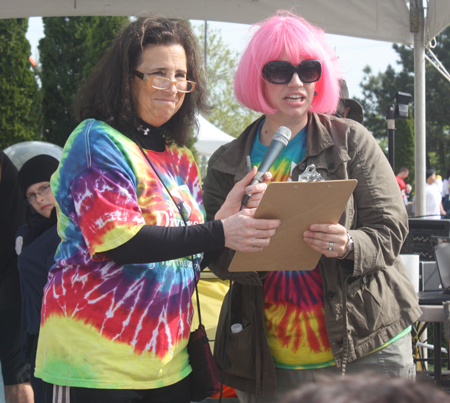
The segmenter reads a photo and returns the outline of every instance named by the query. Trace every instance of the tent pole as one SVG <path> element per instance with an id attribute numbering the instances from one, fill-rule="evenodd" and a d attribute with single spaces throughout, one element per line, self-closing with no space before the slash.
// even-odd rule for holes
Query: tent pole
<path id="1" fill-rule="evenodd" d="M 207 163 L 206 156 L 204 155 L 202 155 L 201 172 L 202 181 L 204 179 L 206 175 Z"/>
<path id="2" fill-rule="evenodd" d="M 205 20 L 204 25 L 204 60 L 205 78 L 207 74 L 207 20 Z"/>
<path id="3" fill-rule="evenodd" d="M 425 88 L 425 57 L 424 34 L 424 8 L 421 0 L 417 1 L 419 21 L 419 31 L 414 33 L 414 109 L 415 139 L 415 185 L 416 189 L 415 204 L 415 216 L 426 216 L 426 190 L 425 182 L 426 160 L 426 108 L 425 101 L 426 97 Z"/>

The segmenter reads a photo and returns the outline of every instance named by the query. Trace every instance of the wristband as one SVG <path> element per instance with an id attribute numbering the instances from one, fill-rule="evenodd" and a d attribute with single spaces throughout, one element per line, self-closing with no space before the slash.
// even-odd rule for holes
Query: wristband
<path id="1" fill-rule="evenodd" d="M 353 251 L 354 249 L 354 243 L 352 238 L 349 232 L 347 232 L 348 241 L 347 246 L 347 253 L 343 256 L 341 257 L 337 256 L 337 259 L 342 260 L 346 259 Z"/>

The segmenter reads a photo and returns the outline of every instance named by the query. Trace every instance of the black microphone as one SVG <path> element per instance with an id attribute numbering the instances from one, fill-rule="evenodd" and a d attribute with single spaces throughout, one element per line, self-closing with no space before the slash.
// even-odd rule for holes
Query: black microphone
<path id="1" fill-rule="evenodd" d="M 268 149 L 250 186 L 254 185 L 263 181 L 264 174 L 269 170 L 281 152 L 287 145 L 291 137 L 291 131 L 288 127 L 280 126 L 275 133 Z M 252 194 L 246 194 L 242 201 L 242 205 L 246 205 L 248 201 Z"/>

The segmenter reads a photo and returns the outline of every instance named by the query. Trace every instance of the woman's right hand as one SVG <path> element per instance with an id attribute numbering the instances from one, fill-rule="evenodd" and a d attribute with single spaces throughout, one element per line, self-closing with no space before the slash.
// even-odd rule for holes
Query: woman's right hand
<path id="1" fill-rule="evenodd" d="M 242 252 L 259 252 L 270 243 L 270 237 L 274 235 L 276 230 L 281 224 L 280 220 L 274 219 L 254 219 L 253 216 L 256 210 L 257 209 L 243 209 L 243 210 L 227 218 L 222 220 L 225 236 L 225 246 L 231 249 Z"/>

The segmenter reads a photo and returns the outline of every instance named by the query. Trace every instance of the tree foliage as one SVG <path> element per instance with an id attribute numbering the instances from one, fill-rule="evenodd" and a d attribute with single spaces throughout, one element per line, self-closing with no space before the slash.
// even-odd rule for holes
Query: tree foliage
<path id="1" fill-rule="evenodd" d="M 396 120 L 395 143 L 394 161 L 395 165 L 395 173 L 398 173 L 401 167 L 407 167 L 409 170 L 409 174 L 407 182 L 414 185 L 415 177 L 414 139 L 414 121 L 411 110 L 409 110 L 409 118 L 404 120 Z"/>
<path id="2" fill-rule="evenodd" d="M 0 148 L 5 148 L 17 142 L 39 139 L 39 135 L 38 114 L 39 116 L 38 87 L 29 61 L 30 51 L 30 45 L 25 36 L 28 26 L 28 19 L 5 19 L 0 21 Z"/>
<path id="3" fill-rule="evenodd" d="M 234 94 L 233 85 L 234 77 L 238 62 L 238 53 L 232 50 L 224 44 L 221 35 L 220 30 L 208 28 L 207 34 L 206 76 L 209 88 L 209 95 L 208 102 L 212 109 L 209 115 L 204 117 L 210 122 L 223 131 L 235 137 L 236 137 L 254 120 L 261 115 L 253 111 L 240 105 Z M 204 45 L 205 41 L 204 28 L 197 28 L 196 32 L 200 45 Z"/>
<path id="4" fill-rule="evenodd" d="M 86 62 L 84 70 L 84 77 L 87 78 L 91 73 L 93 69 L 99 60 L 106 52 L 118 34 L 129 22 L 129 17 L 92 17 L 91 22 L 92 29 L 91 34 L 88 38 Z"/>
<path id="5" fill-rule="evenodd" d="M 87 44 L 91 28 L 90 21 L 92 17 L 48 17 L 43 19 L 45 36 L 39 41 L 39 47 L 41 68 L 43 124 L 44 136 L 47 141 L 63 146 L 70 133 L 76 127 L 77 122 L 73 114 L 72 107 L 74 96 L 77 91 L 82 80 L 86 62 Z"/>
<path id="6" fill-rule="evenodd" d="M 407 92 L 414 96 L 414 54 L 412 49 L 401 45 L 393 45 L 400 58 L 399 65 L 402 70 L 396 71 L 390 64 L 385 72 L 374 75 L 369 67 L 365 68 L 363 81 L 361 85 L 363 92 L 363 97 L 359 100 L 363 105 L 365 113 L 365 119 L 364 123 L 368 129 L 372 131 L 377 139 L 385 138 L 387 125 L 385 118 L 387 105 L 395 103 L 395 95 L 397 91 Z M 450 84 L 434 66 L 427 62 L 426 67 L 426 127 L 427 167 L 433 167 L 443 174 L 450 166 Z M 450 26 L 436 37 L 436 46 L 432 50 L 448 70 L 450 66 Z M 407 155 L 414 155 L 414 149 L 411 144 L 408 149 L 401 145 L 397 135 L 395 147 Z M 411 102 L 412 109 L 414 112 L 414 102 Z M 407 157 L 399 156 L 400 160 Z"/>
<path id="7" fill-rule="evenodd" d="M 74 97 L 85 77 L 90 73 L 97 62 L 107 49 L 118 32 L 127 21 L 127 17 L 54 17 L 43 19 L 45 37 L 40 41 L 39 46 L 41 66 L 42 101 L 44 136 L 47 141 L 63 146 L 69 135 L 78 123 L 72 109 Z"/>

